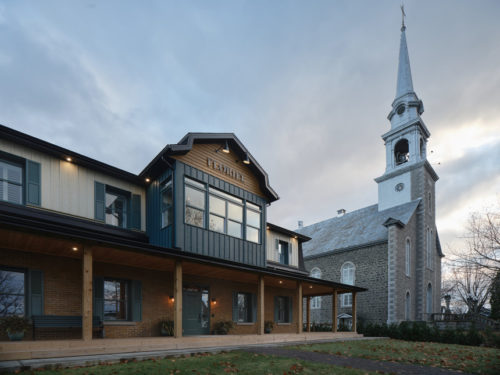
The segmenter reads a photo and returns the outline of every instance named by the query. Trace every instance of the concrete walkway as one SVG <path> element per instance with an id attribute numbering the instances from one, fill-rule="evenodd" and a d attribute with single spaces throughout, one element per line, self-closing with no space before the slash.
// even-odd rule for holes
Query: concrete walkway
<path id="1" fill-rule="evenodd" d="M 380 361 L 353 357 L 346 357 L 323 353 L 287 349 L 276 347 L 261 347 L 263 346 L 245 349 L 247 352 L 270 355 L 274 355 L 282 357 L 294 358 L 307 361 L 322 363 L 344 367 L 376 372 L 390 374 L 413 375 L 468 375 L 462 372 L 433 367 L 399 363 L 395 362 Z"/>

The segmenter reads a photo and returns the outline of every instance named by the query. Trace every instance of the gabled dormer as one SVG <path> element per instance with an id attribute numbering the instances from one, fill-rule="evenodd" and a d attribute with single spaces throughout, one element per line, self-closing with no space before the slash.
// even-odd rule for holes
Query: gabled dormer
<path id="1" fill-rule="evenodd" d="M 257 266 L 266 266 L 265 246 L 266 242 L 265 228 L 266 216 L 266 206 L 279 198 L 270 186 L 267 174 L 237 137 L 231 133 L 189 133 L 176 144 L 166 146 L 144 170 L 139 176 L 149 181 L 147 197 L 147 231 L 151 243 L 159 246 L 172 247 L 185 251 Z"/>

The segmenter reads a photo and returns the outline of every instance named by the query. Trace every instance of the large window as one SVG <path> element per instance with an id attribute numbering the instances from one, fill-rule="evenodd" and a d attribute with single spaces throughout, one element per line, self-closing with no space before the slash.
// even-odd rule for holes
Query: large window
<path id="1" fill-rule="evenodd" d="M 0 200 L 19 204 L 23 204 L 23 168 L 19 165 L 9 162 L 0 159 Z"/>
<path id="2" fill-rule="evenodd" d="M 291 313 L 291 301 L 292 301 L 291 297 L 285 296 L 275 296 L 275 319 L 277 323 L 291 323 L 292 318 Z"/>
<path id="3" fill-rule="evenodd" d="M 116 189 L 106 186 L 105 199 L 105 223 L 123 228 L 127 228 L 129 199 L 128 195 Z"/>
<path id="4" fill-rule="evenodd" d="M 104 320 L 128 320 L 128 312 L 129 288 L 128 281 L 113 279 L 104 279 Z"/>
<path id="5" fill-rule="evenodd" d="M 252 305 L 252 294 L 248 293 L 238 293 L 237 295 L 238 317 L 237 322 L 253 322 Z"/>
<path id="6" fill-rule="evenodd" d="M 246 239 L 251 242 L 260 243 L 261 214 L 261 210 L 260 207 L 249 202 L 247 202 L 246 205 Z"/>
<path id="7" fill-rule="evenodd" d="M 3 317 L 13 315 L 19 315 L 21 316 L 25 314 L 25 272 L 19 270 L 5 269 L 0 269 L 0 317 Z"/>
<path id="8" fill-rule="evenodd" d="M 243 220 L 243 200 L 232 196 L 215 189 L 211 188 L 209 190 L 209 205 L 210 209 L 209 224 L 209 229 L 215 231 L 227 234 L 238 238 L 242 238 Z"/>
<path id="9" fill-rule="evenodd" d="M 205 222 L 204 218 L 205 214 L 205 185 L 197 182 L 191 179 L 185 178 L 185 223 L 204 228 Z"/>
<path id="10" fill-rule="evenodd" d="M 407 240 L 406 238 L 405 251 L 405 272 L 406 276 L 410 276 L 411 254 L 411 243 L 409 237 Z"/>
<path id="11" fill-rule="evenodd" d="M 185 176 L 185 223 L 238 238 L 245 239 L 256 243 L 260 243 L 261 231 L 261 208 L 257 205 L 247 202 L 242 199 L 205 185 Z"/>
<path id="12" fill-rule="evenodd" d="M 342 265 L 341 270 L 341 282 L 350 285 L 354 285 L 355 279 L 355 268 L 354 264 L 350 262 L 347 262 Z M 352 306 L 352 293 L 346 293 L 341 296 L 342 302 L 342 307 L 348 307 Z"/>
<path id="13" fill-rule="evenodd" d="M 320 296 L 315 296 L 317 297 L 312 297 L 310 301 L 310 305 L 311 309 L 320 309 L 321 307 L 321 301 L 322 301 Z M 310 273 L 310 277 L 321 279 L 322 274 L 320 269 L 316 267 L 312 269 Z"/>
<path id="14" fill-rule="evenodd" d="M 166 227 L 173 224 L 173 193 L 172 180 L 170 176 L 167 180 L 160 185 L 161 199 L 161 222 L 162 228 Z"/>

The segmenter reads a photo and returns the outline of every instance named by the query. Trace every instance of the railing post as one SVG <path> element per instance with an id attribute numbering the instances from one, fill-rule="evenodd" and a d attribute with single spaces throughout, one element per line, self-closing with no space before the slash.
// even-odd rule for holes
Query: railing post
<path id="1" fill-rule="evenodd" d="M 92 248 L 83 247 L 82 264 L 82 334 L 82 338 L 84 341 L 88 341 L 92 340 L 93 326 L 92 328 L 93 320 L 93 303 L 92 299 L 93 291 L 93 259 Z"/>
<path id="2" fill-rule="evenodd" d="M 182 278 L 182 261 L 176 261 L 174 271 L 174 337 L 178 338 L 182 337 L 182 289 L 183 285 Z"/>

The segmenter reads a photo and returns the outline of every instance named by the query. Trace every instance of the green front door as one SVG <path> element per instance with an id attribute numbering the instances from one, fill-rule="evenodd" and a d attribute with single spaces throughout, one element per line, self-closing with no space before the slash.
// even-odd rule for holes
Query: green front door
<path id="1" fill-rule="evenodd" d="M 209 334 L 209 296 L 208 289 L 195 287 L 183 287 L 183 315 L 182 319 L 183 325 L 183 335 L 202 335 Z"/>

